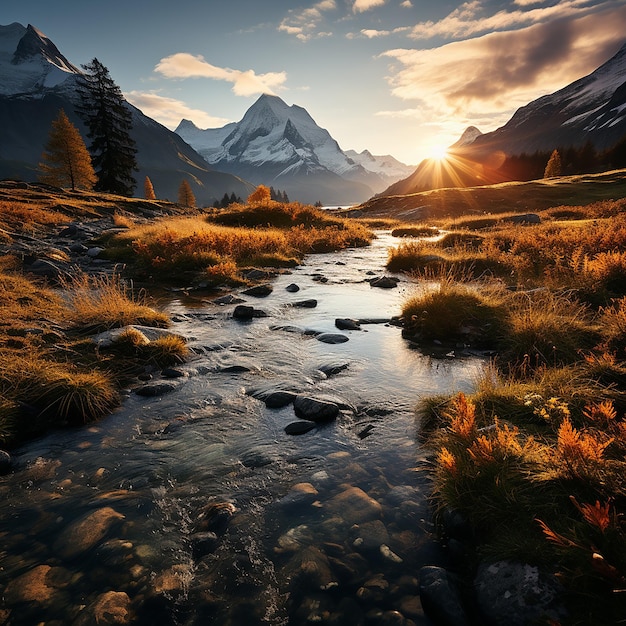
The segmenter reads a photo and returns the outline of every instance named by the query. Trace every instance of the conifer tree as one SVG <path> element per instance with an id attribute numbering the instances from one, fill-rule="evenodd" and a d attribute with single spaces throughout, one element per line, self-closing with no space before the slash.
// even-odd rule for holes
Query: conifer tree
<path id="1" fill-rule="evenodd" d="M 62 108 L 57 117 L 52 123 L 49 137 L 42 155 L 42 161 L 39 165 L 40 171 L 39 178 L 42 182 L 60 187 L 68 187 L 73 190 L 78 189 L 92 190 L 97 180 L 91 161 L 89 153 L 79 131 L 71 122 Z"/>
<path id="2" fill-rule="evenodd" d="M 144 198 L 148 200 L 155 200 L 156 198 L 155 192 L 150 178 L 146 175 L 144 183 Z"/>
<path id="3" fill-rule="evenodd" d="M 132 127 L 132 115 L 119 88 L 112 79 L 107 68 L 95 58 L 88 64 L 82 66 L 85 71 L 82 75 L 79 84 L 80 103 L 76 108 L 89 130 L 88 136 L 91 141 L 89 148 L 92 155 L 92 160 L 98 179 L 94 189 L 129 196 L 133 194 L 136 183 L 132 173 L 137 169 L 136 156 L 136 145 L 130 134 Z"/>
<path id="4" fill-rule="evenodd" d="M 185 178 L 179 187 L 178 194 L 178 204 L 187 207 L 196 207 L 196 200 L 189 183 Z"/>
<path id="5" fill-rule="evenodd" d="M 549 178 L 553 177 L 560 176 L 562 167 L 561 164 L 561 158 L 559 153 L 557 149 L 554 149 L 547 163 L 544 173 L 544 178 Z"/>

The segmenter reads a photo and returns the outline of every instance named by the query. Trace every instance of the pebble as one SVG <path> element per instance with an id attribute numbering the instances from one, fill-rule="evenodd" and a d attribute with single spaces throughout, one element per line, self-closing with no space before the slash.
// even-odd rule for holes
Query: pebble
<path id="1" fill-rule="evenodd" d="M 284 428 L 285 433 L 289 435 L 301 435 L 311 431 L 316 428 L 316 424 L 312 421 L 308 421 L 300 420 L 301 421 L 292 422 Z"/>
<path id="2" fill-rule="evenodd" d="M 346 335 L 334 333 L 321 333 L 316 336 L 316 338 L 318 341 L 329 344 L 338 344 L 347 342 L 350 339 Z"/>
<path id="3" fill-rule="evenodd" d="M 300 289 L 300 288 L 297 284 L 293 283 L 292 283 L 285 287 L 285 289 L 286 291 L 292 293 L 298 292 Z"/>

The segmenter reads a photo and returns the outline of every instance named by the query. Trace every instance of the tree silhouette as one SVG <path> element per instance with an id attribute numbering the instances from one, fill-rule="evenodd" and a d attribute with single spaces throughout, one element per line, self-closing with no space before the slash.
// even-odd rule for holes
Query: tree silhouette
<path id="1" fill-rule="evenodd" d="M 106 67 L 95 58 L 88 64 L 82 66 L 85 71 L 80 78 L 78 90 L 80 100 L 77 111 L 89 129 L 88 136 L 91 140 L 90 151 L 98 180 L 95 186 L 96 190 L 131 196 L 137 183 L 132 174 L 137 168 L 136 157 L 136 145 L 130 134 L 132 127 L 132 115 L 119 88 L 111 78 Z"/>
<path id="2" fill-rule="evenodd" d="M 150 200 L 155 200 L 156 198 L 155 192 L 150 178 L 146 175 L 144 182 L 144 198 Z"/>
<path id="3" fill-rule="evenodd" d="M 189 183 L 185 178 L 179 187 L 178 194 L 178 204 L 188 207 L 196 207 L 196 200 Z"/>
<path id="4" fill-rule="evenodd" d="M 52 123 L 49 137 L 42 155 L 42 161 L 39 165 L 40 171 L 39 179 L 43 182 L 60 187 L 69 187 L 73 190 L 79 188 L 91 190 L 96 182 L 97 178 L 91 162 L 91 158 L 79 131 L 71 122 L 62 108 L 57 117 Z"/>
<path id="5" fill-rule="evenodd" d="M 561 158 L 559 152 L 555 149 L 552 153 L 547 163 L 544 173 L 544 178 L 549 178 L 559 176 L 561 175 Z"/>

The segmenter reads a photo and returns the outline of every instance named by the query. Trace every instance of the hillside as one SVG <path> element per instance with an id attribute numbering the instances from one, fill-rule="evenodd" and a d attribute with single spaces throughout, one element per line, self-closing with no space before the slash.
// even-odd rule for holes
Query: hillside
<path id="1" fill-rule="evenodd" d="M 391 218 L 407 222 L 458 216 L 508 212 L 524 213 L 561 205 L 585 205 L 600 200 L 626 198 L 626 168 L 602 173 L 560 177 L 523 182 L 509 182 L 483 186 L 463 188 L 445 188 L 404 195 L 378 197 L 347 211 L 348 215 L 369 218 Z"/>

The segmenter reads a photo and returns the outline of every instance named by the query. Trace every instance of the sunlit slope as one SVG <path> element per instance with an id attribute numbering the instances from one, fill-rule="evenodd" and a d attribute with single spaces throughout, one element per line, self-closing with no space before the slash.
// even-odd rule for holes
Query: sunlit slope
<path id="1" fill-rule="evenodd" d="M 626 168 L 601 173 L 559 177 L 525 182 L 510 182 L 478 187 L 437 189 L 413 194 L 373 198 L 349 211 L 350 215 L 368 217 L 387 217 L 409 222 L 471 214 L 514 212 L 524 213 L 561 205 L 585 205 L 602 199 L 618 199 L 626 197 Z"/>

